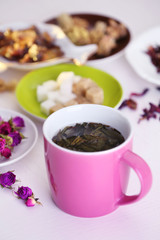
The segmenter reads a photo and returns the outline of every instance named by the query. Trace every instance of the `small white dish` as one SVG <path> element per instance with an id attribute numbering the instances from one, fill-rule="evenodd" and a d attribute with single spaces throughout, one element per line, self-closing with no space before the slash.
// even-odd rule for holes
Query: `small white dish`
<path id="1" fill-rule="evenodd" d="M 145 32 L 130 43 L 126 50 L 125 54 L 126 58 L 130 64 L 139 76 L 148 81 L 155 84 L 160 85 L 160 73 L 157 73 L 157 69 L 156 68 L 151 61 L 150 56 L 145 52 L 147 51 L 149 46 L 153 46 L 160 45 L 160 26 L 153 28 Z"/>
<path id="2" fill-rule="evenodd" d="M 72 43 L 64 33 L 61 29 L 61 28 L 53 24 L 41 23 L 34 23 L 18 22 L 14 22 L 12 23 L 4 24 L 0 25 L 0 31 L 4 32 L 4 31 L 8 29 L 17 30 L 26 29 L 34 25 L 38 28 L 40 32 L 46 32 L 52 37 L 55 39 L 55 44 L 58 45 L 64 54 L 64 56 L 44 61 L 42 61 L 31 63 L 20 63 L 15 61 L 11 61 L 6 59 L 2 57 L 0 57 L 0 63 L 4 65 L 4 69 L 8 67 L 17 69 L 22 70 L 32 70 L 37 68 L 68 62 L 74 62 L 78 65 L 79 64 L 84 64 L 90 56 L 92 54 L 97 51 L 97 45 L 95 44 L 91 44 L 84 46 L 77 46 Z"/>
<path id="3" fill-rule="evenodd" d="M 29 118 L 22 114 L 18 112 L 12 110 L 6 109 L 2 109 L 1 107 L 0 112 L 0 118 L 1 116 L 3 120 L 8 121 L 12 116 L 12 118 L 18 116 L 24 119 L 25 126 L 22 131 L 21 131 L 26 138 L 21 141 L 21 143 L 13 148 L 11 157 L 9 159 L 3 158 L 0 155 L 0 167 L 3 167 L 11 164 L 16 162 L 20 160 L 24 157 L 32 150 L 35 145 L 37 141 L 38 136 L 38 132 L 36 127 L 35 125 Z"/>

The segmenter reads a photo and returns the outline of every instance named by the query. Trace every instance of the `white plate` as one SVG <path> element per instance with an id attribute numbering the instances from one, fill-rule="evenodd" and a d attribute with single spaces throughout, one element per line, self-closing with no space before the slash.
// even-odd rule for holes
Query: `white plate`
<path id="1" fill-rule="evenodd" d="M 27 139 L 23 139 L 19 145 L 13 148 L 11 157 L 9 159 L 3 158 L 0 155 L 0 167 L 6 166 L 16 162 L 23 158 L 25 156 L 32 150 L 36 143 L 38 136 L 38 134 L 37 129 L 35 125 L 29 118 L 22 114 L 18 113 L 18 112 L 7 109 L 0 109 L 0 115 L 4 121 L 5 120 L 8 121 L 11 117 L 15 117 L 18 116 L 23 118 L 24 120 L 25 126 L 22 131 L 21 131 L 26 138 Z"/>
<path id="2" fill-rule="evenodd" d="M 2 66 L 2 68 L 8 67 L 23 70 L 32 70 L 38 68 L 57 64 L 66 62 L 70 62 L 74 59 L 76 59 L 82 64 L 86 62 L 88 58 L 92 53 L 96 52 L 97 48 L 96 44 L 92 44 L 84 46 L 76 46 L 69 40 L 61 29 L 61 28 L 53 24 L 39 23 L 32 23 L 18 22 L 14 22 L 12 23 L 11 23 L 0 25 L 0 31 L 4 32 L 6 29 L 19 30 L 28 28 L 32 26 L 32 25 L 36 26 L 39 30 L 41 32 L 48 32 L 49 35 L 55 39 L 55 44 L 58 45 L 64 54 L 64 56 L 57 58 L 51 59 L 49 60 L 32 63 L 20 63 L 15 61 L 11 61 L 6 59 L 2 57 L 0 57 L 0 62 L 6 66 Z"/>
<path id="3" fill-rule="evenodd" d="M 146 52 L 149 46 L 153 46 L 160 45 L 160 27 L 156 27 L 147 31 L 134 40 L 130 43 L 126 50 L 126 57 L 128 61 L 133 68 L 139 76 L 146 80 L 155 84 L 156 84 L 160 85 L 160 73 L 157 73 L 157 69 L 156 68 L 152 63 L 150 57 Z"/>

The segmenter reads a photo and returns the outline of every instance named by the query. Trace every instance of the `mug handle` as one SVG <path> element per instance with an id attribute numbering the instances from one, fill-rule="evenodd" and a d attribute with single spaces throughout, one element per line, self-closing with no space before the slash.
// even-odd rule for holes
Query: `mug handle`
<path id="1" fill-rule="evenodd" d="M 151 187 L 152 183 L 152 176 L 151 171 L 148 165 L 147 164 L 141 157 L 129 150 L 127 150 L 123 155 L 121 159 L 123 161 L 127 163 L 136 173 L 137 174 L 141 184 L 141 189 L 139 194 L 130 196 L 123 194 L 121 198 L 118 202 L 119 205 L 129 204 L 137 201 L 144 197 L 147 194 Z"/>

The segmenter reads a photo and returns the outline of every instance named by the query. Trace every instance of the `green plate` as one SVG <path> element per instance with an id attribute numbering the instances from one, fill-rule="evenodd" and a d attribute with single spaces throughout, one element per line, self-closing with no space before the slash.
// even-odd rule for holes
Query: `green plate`
<path id="1" fill-rule="evenodd" d="M 90 78 L 98 84 L 103 89 L 104 93 L 104 100 L 103 104 L 107 106 L 114 107 L 120 102 L 123 93 L 122 88 L 119 82 L 115 78 L 108 74 L 100 70 L 87 66 L 78 66 L 71 64 L 60 64 L 56 65 L 47 67 L 35 70 L 29 73 L 22 78 L 19 83 L 16 89 L 16 96 L 18 101 L 20 105 L 24 110 L 32 115 L 37 118 L 43 120 L 47 118 L 47 116 L 41 112 L 40 105 L 36 98 L 36 90 L 37 86 L 41 84 L 45 81 L 52 79 L 55 80 L 61 72 L 66 71 L 74 71 L 75 75 L 79 75 L 83 77 Z"/>

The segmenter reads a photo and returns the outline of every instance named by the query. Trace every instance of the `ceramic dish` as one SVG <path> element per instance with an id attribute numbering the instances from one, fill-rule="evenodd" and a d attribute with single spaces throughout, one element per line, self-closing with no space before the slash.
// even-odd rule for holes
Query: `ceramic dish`
<path id="1" fill-rule="evenodd" d="M 0 56 L 0 63 L 4 65 L 4 69 L 8 67 L 23 70 L 31 70 L 36 69 L 42 67 L 53 65 L 66 62 L 75 62 L 75 61 L 81 64 L 84 64 L 92 53 L 96 51 L 97 47 L 96 44 L 90 44 L 86 46 L 75 46 L 68 38 L 61 29 L 57 25 L 42 23 L 34 23 L 18 22 L 15 22 L 11 23 L 0 25 L 0 32 L 4 32 L 8 29 L 14 30 L 24 30 L 29 28 L 33 26 L 37 27 L 41 34 L 42 33 L 46 32 L 48 33 L 50 37 L 54 39 L 54 44 L 58 46 L 62 52 L 62 56 L 56 57 L 52 59 L 41 61 L 33 62 L 21 63 L 18 61 L 14 60 L 10 60 L 2 56 Z M 27 39 L 27 44 L 29 39 L 28 37 L 26 38 L 23 34 L 24 39 Z M 35 54 L 34 50 L 32 48 L 32 54 Z M 32 46 L 34 45 L 33 43 Z"/>
<path id="2" fill-rule="evenodd" d="M 24 157 L 32 150 L 36 143 L 38 136 L 37 129 L 35 125 L 29 118 L 22 114 L 21 114 L 18 112 L 7 109 L 0 109 L 0 116 L 1 116 L 3 120 L 8 121 L 12 116 L 12 118 L 18 116 L 24 119 L 25 126 L 22 131 L 21 131 L 26 138 L 27 139 L 23 139 L 21 143 L 13 148 L 11 157 L 9 159 L 5 159 L 0 157 L 0 167 L 6 166 L 16 162 L 20 160 Z"/>
<path id="3" fill-rule="evenodd" d="M 147 51 L 149 46 L 153 46 L 160 45 L 160 27 L 155 27 L 145 32 L 138 37 L 132 42 L 129 45 L 126 50 L 125 54 L 127 59 L 129 63 L 133 68 L 139 76 L 148 81 L 155 84 L 160 85 L 160 73 L 157 72 L 156 68 L 152 63 L 150 57 L 146 52 Z"/>
<path id="4" fill-rule="evenodd" d="M 93 54 L 89 59 L 90 61 L 95 60 L 104 59 L 110 61 L 111 61 L 120 56 L 123 52 L 123 51 L 126 47 L 130 41 L 131 37 L 131 34 L 129 30 L 125 24 L 124 25 L 126 26 L 127 32 L 126 36 L 123 38 L 117 41 L 117 47 L 115 47 L 107 57 L 98 56 L 97 54 Z M 114 20 L 118 23 L 123 23 L 118 20 L 114 18 L 107 16 L 100 15 L 96 14 L 86 13 L 71 13 L 70 15 L 73 17 L 79 17 L 88 21 L 91 29 L 97 21 L 102 21 L 108 24 L 109 20 Z M 46 23 L 54 24 L 58 25 L 57 19 L 55 19 L 59 16 L 52 18 L 46 21 Z"/>
<path id="5" fill-rule="evenodd" d="M 45 81 L 52 79 L 55 80 L 60 73 L 64 71 L 73 71 L 77 75 L 79 75 L 83 77 L 90 78 L 98 84 L 103 89 L 104 93 L 104 105 L 112 107 L 116 107 L 120 102 L 123 93 L 122 88 L 119 82 L 115 78 L 108 74 L 104 72 L 94 68 L 87 66 L 78 66 L 71 64 L 59 64 L 61 65 L 52 66 L 44 68 L 38 69 L 27 74 L 21 79 L 16 89 L 16 96 L 18 101 L 20 105 L 24 110 L 40 120 L 43 120 L 47 118 L 47 116 L 41 112 L 40 105 L 37 100 L 36 95 L 36 91 L 37 85 L 41 84 Z"/>

